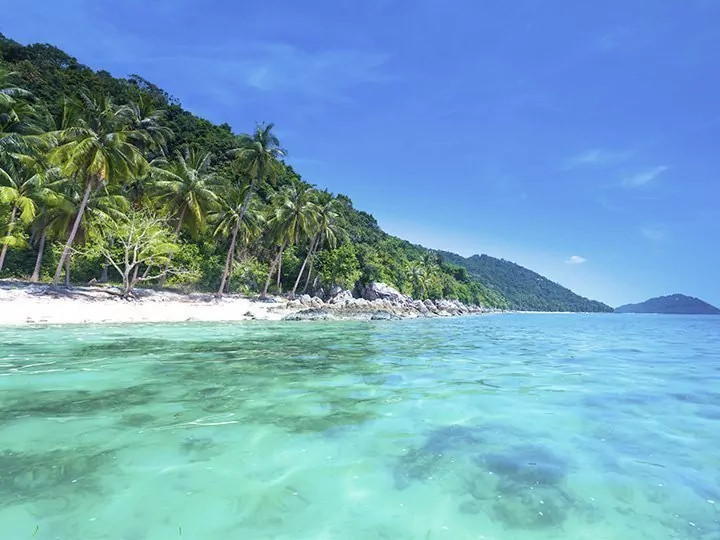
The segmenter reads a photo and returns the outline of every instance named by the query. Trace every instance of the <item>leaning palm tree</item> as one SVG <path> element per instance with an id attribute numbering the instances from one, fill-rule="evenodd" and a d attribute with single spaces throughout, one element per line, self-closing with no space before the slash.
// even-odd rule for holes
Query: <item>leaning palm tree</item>
<path id="1" fill-rule="evenodd" d="M 249 183 L 242 186 L 224 186 L 224 194 L 216 211 L 209 215 L 208 220 L 215 223 L 214 236 L 220 238 L 226 238 L 230 236 L 239 224 L 236 246 L 246 247 L 261 237 L 266 223 L 263 205 L 257 198 L 250 201 L 241 221 L 239 211 L 246 196 L 246 192 L 249 188 Z M 227 276 L 225 293 L 229 290 L 234 265 L 232 263 Z M 234 252 L 232 261 L 235 261 L 236 256 Z"/>
<path id="2" fill-rule="evenodd" d="M 71 179 L 63 178 L 52 185 L 55 195 L 55 200 L 53 204 L 46 207 L 45 225 L 48 238 L 67 238 L 77 221 L 82 202 L 84 187 Z M 89 227 L 91 222 L 95 225 L 111 220 L 121 220 L 130 210 L 130 204 L 126 197 L 119 193 L 119 189 L 109 190 L 105 188 L 93 190 L 84 212 L 86 219 L 81 220 L 76 232 L 74 245 L 83 245 L 91 234 Z M 71 248 L 65 261 L 65 285 L 69 287 L 70 279 L 70 261 L 75 250 Z M 97 231 L 102 234 L 102 230 Z"/>
<path id="3" fill-rule="evenodd" d="M 81 92 L 79 102 L 66 104 L 66 118 L 72 115 L 73 119 L 67 126 L 56 133 L 58 145 L 51 153 L 51 160 L 59 166 L 64 176 L 84 185 L 84 192 L 74 221 L 61 255 L 53 281 L 54 286 L 58 285 L 63 266 L 71 252 L 72 246 L 86 210 L 92 191 L 105 184 L 129 178 L 148 166 L 137 145 L 138 141 L 149 140 L 149 136 L 141 130 L 134 129 L 132 111 L 126 106 L 116 106 L 108 96 L 95 97 Z"/>
<path id="4" fill-rule="evenodd" d="M 309 261 L 310 266 L 304 290 L 308 288 L 313 269 L 313 258 L 316 251 L 326 245 L 331 248 L 336 248 L 338 239 L 344 232 L 339 223 L 339 217 L 337 201 L 327 192 L 322 192 L 317 195 L 316 213 L 313 223 L 313 227 L 307 254 L 300 269 L 290 296 L 294 297 L 306 267 Z"/>
<path id="5" fill-rule="evenodd" d="M 232 264 L 239 228 L 251 199 L 257 188 L 267 180 L 273 180 L 276 174 L 277 166 L 277 160 L 285 156 L 286 152 L 280 145 L 279 141 L 273 132 L 274 124 L 270 123 L 257 124 L 252 136 L 247 135 L 240 138 L 240 146 L 231 152 L 250 177 L 249 184 L 246 195 L 238 214 L 238 219 L 233 232 L 218 293 L 218 297 L 222 295 Z"/>
<path id="6" fill-rule="evenodd" d="M 269 221 L 269 225 L 278 248 L 277 255 L 272 262 L 262 294 L 262 298 L 266 297 L 273 274 L 277 271 L 277 288 L 280 289 L 280 280 L 282 272 L 282 259 L 285 248 L 295 244 L 316 227 L 316 206 L 313 200 L 315 192 L 313 188 L 298 183 L 289 185 L 276 194 L 273 201 L 272 215 Z"/>
<path id="7" fill-rule="evenodd" d="M 45 246 L 51 232 L 50 225 L 53 218 L 53 208 L 49 207 L 44 207 L 37 215 L 31 226 L 31 243 L 37 247 L 37 252 L 35 265 L 30 280 L 32 282 L 38 282 L 40 278 L 40 273 L 45 252 Z"/>

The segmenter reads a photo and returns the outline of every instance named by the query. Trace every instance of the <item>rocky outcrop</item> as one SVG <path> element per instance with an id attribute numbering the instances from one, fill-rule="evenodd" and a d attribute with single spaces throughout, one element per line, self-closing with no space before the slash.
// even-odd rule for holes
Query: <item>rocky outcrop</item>
<path id="1" fill-rule="evenodd" d="M 371 282 L 362 288 L 362 298 L 369 301 L 382 300 L 388 300 L 392 302 L 402 302 L 413 301 L 410 297 L 404 295 L 392 287 L 386 284 L 377 282 Z"/>
<path id="2" fill-rule="evenodd" d="M 351 292 L 346 290 L 342 290 L 332 297 L 329 303 L 333 305 L 344 305 L 349 302 L 353 302 L 354 298 Z"/>
<path id="3" fill-rule="evenodd" d="M 284 320 L 295 321 L 343 320 L 373 321 L 382 320 L 398 320 L 406 317 L 393 312 L 381 309 L 357 309 L 345 306 L 341 308 L 308 309 L 286 316 Z"/>
<path id="4" fill-rule="evenodd" d="M 388 320 L 427 317 L 444 317 L 482 313 L 489 311 L 478 306 L 466 305 L 456 300 L 441 299 L 437 300 L 415 300 L 386 284 L 372 282 L 360 290 L 362 297 L 356 299 L 350 291 L 333 288 L 325 303 L 321 298 L 303 295 L 288 303 L 288 307 L 301 310 L 286 317 L 287 320 Z"/>

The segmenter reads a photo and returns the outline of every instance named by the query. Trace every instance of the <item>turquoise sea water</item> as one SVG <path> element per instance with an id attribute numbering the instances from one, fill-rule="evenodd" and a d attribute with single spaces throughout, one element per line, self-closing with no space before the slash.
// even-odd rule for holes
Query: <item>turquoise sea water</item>
<path id="1" fill-rule="evenodd" d="M 373 323 L 267 323 L 25 328 L 0 328 L 0 536 L 3 540 L 318 539 L 518 540 L 720 539 L 720 317 L 601 315 L 504 315 L 469 318 Z"/>

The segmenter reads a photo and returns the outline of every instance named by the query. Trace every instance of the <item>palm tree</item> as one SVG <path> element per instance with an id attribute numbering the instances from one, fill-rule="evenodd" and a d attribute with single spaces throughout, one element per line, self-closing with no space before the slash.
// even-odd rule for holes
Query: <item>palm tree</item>
<path id="1" fill-rule="evenodd" d="M 14 176 L 0 179 L 0 203 L 11 205 L 11 212 L 5 236 L 0 238 L 1 247 L 0 254 L 0 271 L 2 271 L 7 251 L 10 246 L 18 247 L 26 244 L 23 238 L 14 234 L 14 229 L 18 221 L 24 225 L 30 224 L 35 218 L 38 206 L 45 202 L 50 203 L 55 193 L 45 185 L 54 177 L 55 170 L 48 167 L 44 161 L 32 155 L 15 154 L 14 158 L 17 163 L 13 168 L 15 172 Z"/>
<path id="2" fill-rule="evenodd" d="M 30 282 L 38 282 L 40 278 L 40 272 L 45 251 L 45 247 L 50 229 L 50 225 L 52 218 L 52 214 L 50 208 L 43 208 L 37 215 L 31 226 L 31 243 L 37 245 L 37 253 L 36 260 L 33 272 L 30 278 Z"/>
<path id="3" fill-rule="evenodd" d="M 203 228 L 209 211 L 216 207 L 219 198 L 214 191 L 212 183 L 217 179 L 211 169 L 211 153 L 199 153 L 186 146 L 176 153 L 176 159 L 169 163 L 160 163 L 158 167 L 154 168 L 152 174 L 154 181 L 153 189 L 159 193 L 159 200 L 167 205 L 171 210 L 176 221 L 175 233 L 177 237 L 183 225 L 189 225 L 191 230 L 198 231 Z"/>
<path id="4" fill-rule="evenodd" d="M 218 198 L 211 185 L 215 177 L 211 170 L 211 153 L 199 153 L 186 146 L 176 153 L 176 159 L 169 163 L 160 163 L 160 167 L 154 167 L 152 175 L 155 179 L 154 188 L 160 195 L 160 201 L 166 203 L 176 219 L 175 237 L 177 241 L 182 227 L 187 224 L 194 231 L 199 231 L 204 227 L 208 213 L 217 206 Z M 160 279 L 160 285 L 163 285 L 172 257 L 171 253 L 166 262 L 165 274 Z"/>
<path id="5" fill-rule="evenodd" d="M 294 297 L 307 264 L 310 262 L 310 266 L 307 279 L 304 290 L 306 290 L 309 284 L 313 269 L 313 256 L 317 250 L 326 244 L 331 248 L 336 248 L 338 237 L 342 231 L 338 223 L 339 215 L 337 211 L 337 202 L 329 192 L 322 192 L 317 195 L 316 215 L 313 220 L 314 227 L 310 236 L 310 240 L 308 252 L 304 260 L 293 287 L 290 297 Z"/>
<path id="6" fill-rule="evenodd" d="M 0 106 L 5 110 L 11 109 L 17 102 L 19 98 L 28 98 L 32 96 L 30 92 L 15 85 L 15 81 L 19 75 L 17 72 L 13 72 L 2 66 L 0 66 Z"/>
<path id="7" fill-rule="evenodd" d="M 221 198 L 218 209 L 213 213 L 209 215 L 208 220 L 216 224 L 214 232 L 214 237 L 227 238 L 232 234 L 239 222 L 240 224 L 237 236 L 240 245 L 247 246 L 261 236 L 266 223 L 263 206 L 258 199 L 252 199 L 248 206 L 241 222 L 239 211 L 246 197 L 246 193 L 250 186 L 249 184 L 241 185 L 224 186 L 225 195 Z M 226 282 L 226 292 L 229 290 L 234 264 L 231 265 Z M 235 254 L 233 254 L 233 262 L 235 259 Z"/>
<path id="8" fill-rule="evenodd" d="M 148 166 L 137 145 L 142 141 L 150 141 L 150 136 L 142 130 L 133 129 L 133 114 L 129 106 L 116 106 L 108 96 L 94 97 L 86 93 L 80 93 L 80 109 L 76 103 L 69 103 L 66 109 L 66 118 L 72 117 L 72 121 L 63 129 L 56 133 L 58 145 L 51 153 L 51 160 L 59 166 L 64 176 L 84 185 L 84 192 L 74 221 L 61 255 L 53 281 L 54 286 L 58 285 L 63 267 L 70 253 L 93 190 L 107 183 L 129 178 Z"/>
<path id="9" fill-rule="evenodd" d="M 279 248 L 277 255 L 271 264 L 265 286 L 261 296 L 266 298 L 272 276 L 277 268 L 277 287 L 280 288 L 280 280 L 282 272 L 282 257 L 285 249 L 295 244 L 316 227 L 316 206 L 313 200 L 314 198 L 315 190 L 309 186 L 296 183 L 288 186 L 276 194 L 273 201 L 272 216 L 269 221 L 272 234 Z"/>
<path id="10" fill-rule="evenodd" d="M 83 186 L 70 179 L 62 178 L 51 186 L 55 194 L 54 203 L 46 208 L 46 229 L 48 238 L 67 238 L 78 219 L 83 197 Z M 111 191 L 106 188 L 93 191 L 84 211 L 87 218 L 80 221 L 76 232 L 74 244 L 84 244 L 91 231 L 90 225 L 97 225 L 112 220 L 120 220 L 130 211 L 130 203 L 127 198 L 120 194 L 118 189 Z M 70 279 L 70 260 L 74 251 L 71 249 L 65 262 L 65 285 L 69 287 Z"/>
<path id="11" fill-rule="evenodd" d="M 13 176 L 17 174 L 17 161 L 13 155 L 19 153 L 30 152 L 34 144 L 38 143 L 37 134 L 39 130 L 36 124 L 37 111 L 30 102 L 33 94 L 16 86 L 14 82 L 18 75 L 0 66 L 0 181 L 10 184 Z"/>
<path id="12" fill-rule="evenodd" d="M 247 135 L 240 138 L 240 146 L 232 152 L 250 176 L 250 180 L 244 201 L 238 213 L 238 219 L 234 228 L 219 289 L 218 296 L 222 296 L 232 263 L 238 232 L 248 206 L 255 191 L 266 179 L 273 181 L 277 167 L 277 160 L 285 156 L 286 152 L 281 147 L 278 139 L 273 132 L 274 124 L 270 123 L 257 125 L 252 137 Z"/>
<path id="13" fill-rule="evenodd" d="M 20 215 L 19 218 L 22 223 L 27 224 L 33 220 L 36 212 L 36 205 L 32 197 L 29 192 L 34 189 L 32 178 L 21 178 L 16 180 L 12 179 L 9 185 L 0 186 L 0 203 L 11 205 L 11 212 L 5 235 L 0 238 L 0 242 L 2 245 L 0 252 L 0 271 L 2 271 L 7 251 L 10 246 L 16 247 L 24 245 L 22 237 L 13 234 L 19 211 Z"/>
<path id="14" fill-rule="evenodd" d="M 130 122 L 130 128 L 132 132 L 142 135 L 134 141 L 137 147 L 147 152 L 151 151 L 160 155 L 164 155 L 166 146 L 168 141 L 172 136 L 172 132 L 165 124 L 167 112 L 166 110 L 158 108 L 149 96 L 145 94 L 141 94 L 137 100 L 131 102 L 126 106 L 129 110 Z"/>

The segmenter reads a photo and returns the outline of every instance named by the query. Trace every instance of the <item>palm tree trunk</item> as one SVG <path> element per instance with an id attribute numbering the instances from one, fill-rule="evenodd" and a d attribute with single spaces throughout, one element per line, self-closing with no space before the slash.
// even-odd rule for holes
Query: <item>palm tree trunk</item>
<path id="1" fill-rule="evenodd" d="M 260 298 L 266 298 L 269 287 L 274 273 L 282 256 L 282 252 L 284 251 L 285 245 L 284 241 L 279 250 L 278 255 L 272 262 L 265 285 L 262 293 Z"/>
<path id="2" fill-rule="evenodd" d="M 308 273 L 307 279 L 302 292 L 305 294 L 308 289 L 312 275 L 314 266 L 314 257 L 310 261 L 310 267 Z M 324 240 L 324 233 L 322 233 L 319 238 L 315 246 L 314 252 L 316 252 L 318 248 L 323 244 Z"/>
<path id="3" fill-rule="evenodd" d="M 70 284 L 70 275 L 71 271 L 70 266 L 72 253 L 70 252 L 67 256 L 65 262 L 65 287 L 69 288 Z"/>
<path id="4" fill-rule="evenodd" d="M 234 258 L 235 245 L 240 226 L 243 218 L 248 206 L 254 190 L 255 184 L 255 180 L 253 180 L 249 188 L 248 192 L 241 208 L 233 234 L 230 247 L 228 253 L 222 278 L 221 279 L 221 283 L 217 295 L 219 298 L 223 294 L 226 282 L 228 281 L 231 271 L 232 262 Z"/>
<path id="5" fill-rule="evenodd" d="M 277 273 L 276 288 L 279 294 L 280 292 L 281 294 L 281 277 L 283 257 L 284 247 L 283 247 L 280 252 L 279 254 L 278 267 Z"/>
<path id="6" fill-rule="evenodd" d="M 302 265 L 295 282 L 292 291 L 290 295 L 291 298 L 294 298 L 297 289 L 307 264 L 313 254 L 317 240 L 317 234 L 312 240 L 310 244 L 308 253 Z"/>
<path id="7" fill-rule="evenodd" d="M 53 287 L 57 287 L 59 282 L 63 267 L 63 265 L 70 254 L 71 248 L 83 217 L 91 193 L 93 182 L 89 178 L 86 188 L 79 210 L 67 241 L 63 249 L 53 281 Z"/>
<path id="8" fill-rule="evenodd" d="M 182 225 L 187 208 L 186 204 L 184 203 L 178 218 L 178 222 L 175 231 L 175 239 L 178 240 L 180 231 Z M 173 253 L 168 254 L 168 260 L 166 263 L 165 268 L 163 273 L 159 279 L 159 286 L 163 287 L 165 282 L 167 278 L 167 274 L 172 260 Z"/>
<path id="9" fill-rule="evenodd" d="M 234 263 L 230 268 L 226 285 L 225 291 L 228 295 L 230 293 L 231 281 L 234 269 Z M 237 258 L 237 245 L 236 248 L 236 252 L 233 256 L 233 261 L 238 259 Z"/>
<path id="10" fill-rule="evenodd" d="M 38 282 L 40 277 L 40 273 L 44 252 L 47 230 L 46 232 L 46 228 L 43 228 L 39 243 L 38 249 L 38 253 L 33 273 L 30 279 L 31 282 Z"/>
<path id="11" fill-rule="evenodd" d="M 10 218 L 8 228 L 8 235 L 10 235 L 15 221 L 17 210 L 17 206 L 14 205 Z M 7 243 L 2 246 L 2 250 L 0 252 L 0 271 L 2 271 L 3 266 L 6 255 L 9 245 Z"/>
<path id="12" fill-rule="evenodd" d="M 304 294 L 306 293 L 309 287 L 314 267 L 314 259 L 313 257 L 310 261 L 310 266 L 308 272 L 307 278 L 304 286 L 302 292 Z"/>
<path id="13" fill-rule="evenodd" d="M 235 245 L 240 226 L 240 221 L 238 220 L 232 234 L 230 246 L 226 257 L 226 261 L 221 281 L 220 287 L 216 295 L 216 296 L 221 297 L 224 293 L 226 282 L 228 282 L 232 263 L 234 258 Z"/>

